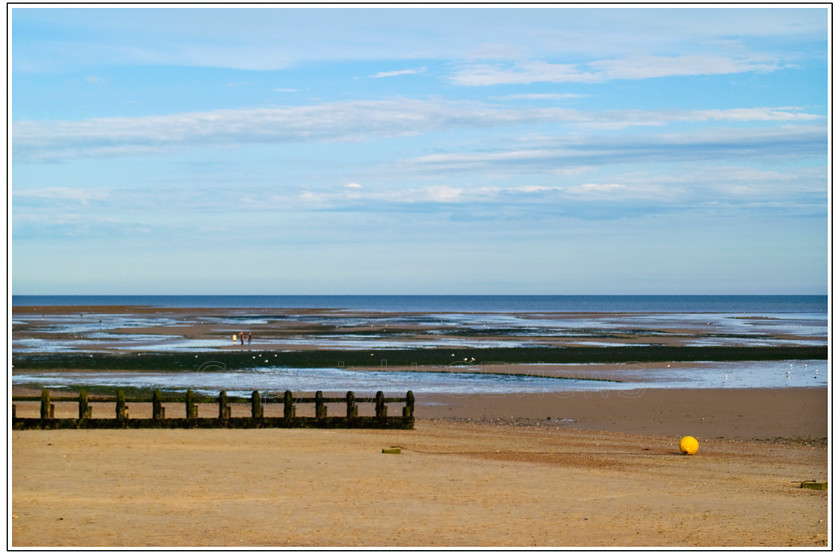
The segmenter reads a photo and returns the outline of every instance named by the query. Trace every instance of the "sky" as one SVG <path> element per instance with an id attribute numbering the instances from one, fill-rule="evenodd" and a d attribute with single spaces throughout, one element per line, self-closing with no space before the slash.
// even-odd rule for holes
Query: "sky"
<path id="1" fill-rule="evenodd" d="M 685 4 L 676 6 L 425 7 L 211 6 L 10 6 L 10 206 L 12 294 L 826 294 L 828 286 L 829 5 L 735 7 Z"/>

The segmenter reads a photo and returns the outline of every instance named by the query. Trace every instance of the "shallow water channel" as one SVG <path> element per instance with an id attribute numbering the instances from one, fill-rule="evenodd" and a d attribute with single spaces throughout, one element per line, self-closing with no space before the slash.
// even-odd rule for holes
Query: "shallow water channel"
<path id="1" fill-rule="evenodd" d="M 13 375 L 12 385 L 57 388 L 73 388 L 98 386 L 182 391 L 192 389 L 199 393 L 214 394 L 225 389 L 229 395 L 249 395 L 253 389 L 268 393 L 285 391 L 370 392 L 381 390 L 387 394 L 404 394 L 408 389 L 417 394 L 512 394 L 624 390 L 647 388 L 743 388 L 826 387 L 828 380 L 827 362 L 818 360 L 801 361 L 723 362 L 693 364 L 676 368 L 635 369 L 618 367 L 607 375 L 568 371 L 563 378 L 527 375 L 527 365 L 520 366 L 508 373 L 486 373 L 471 371 L 467 368 L 444 372 L 426 371 L 358 371 L 339 368 L 311 368 L 265 367 L 232 371 L 221 369 L 202 372 L 36 372 Z M 558 371 L 563 371 L 563 365 L 554 365 Z"/>

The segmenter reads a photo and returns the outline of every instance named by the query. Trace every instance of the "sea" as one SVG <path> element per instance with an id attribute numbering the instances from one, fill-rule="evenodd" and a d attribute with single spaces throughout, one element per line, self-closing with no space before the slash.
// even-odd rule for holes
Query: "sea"
<path id="1" fill-rule="evenodd" d="M 148 306 L 174 308 L 290 308 L 336 309 L 393 312 L 651 312 L 783 314 L 792 313 L 828 314 L 828 295 L 823 295 L 12 295 L 12 306 Z"/>
<path id="2" fill-rule="evenodd" d="M 523 326 L 523 336 L 532 325 L 544 326 L 540 333 L 567 333 L 568 323 L 519 318 L 517 314 L 564 313 L 627 314 L 621 321 L 608 317 L 576 319 L 574 325 L 610 329 L 616 326 L 645 327 L 666 322 L 703 322 L 721 333 L 702 340 L 725 346 L 731 337 L 743 344 L 766 345 L 766 334 L 786 330 L 799 336 L 812 337 L 801 344 L 825 344 L 830 334 L 828 297 L 823 295 L 363 295 L 14 295 L 12 306 L 143 306 L 167 308 L 320 309 L 392 314 L 395 322 L 403 318 L 399 313 L 422 313 L 421 320 L 433 317 L 456 327 L 472 328 L 501 326 L 509 329 Z M 252 389 L 278 393 L 288 390 L 363 391 L 385 390 L 386 394 L 400 394 L 411 388 L 415 393 L 474 394 L 523 393 L 568 394 L 574 391 L 633 391 L 643 388 L 727 388 L 826 387 L 831 379 L 827 360 L 739 362 L 707 362 L 639 371 L 623 370 L 626 381 L 616 382 L 611 375 L 593 380 L 590 372 L 562 379 L 526 375 L 527 368 L 500 374 L 475 373 L 468 368 L 454 368 L 448 373 L 413 371 L 358 372 L 339 366 L 331 368 L 289 368 L 273 364 L 273 355 L 255 353 L 253 368 L 185 372 L 101 373 L 58 372 L 14 373 L 13 384 L 56 388 L 104 385 L 183 391 L 189 388 L 209 394 L 224 389 L 233 395 L 247 396 Z M 51 352 L 84 351 L 86 338 L 96 342 L 111 328 L 142 327 L 151 322 L 107 314 L 104 320 L 87 322 L 68 317 L 55 331 L 71 331 L 79 336 L 69 343 L 47 338 L 13 342 L 13 352 Z M 190 351 L 202 354 L 227 345 L 227 339 L 211 345 L 207 340 L 166 341 L 149 348 L 150 336 L 137 335 L 138 345 L 127 350 Z M 351 349 L 380 349 L 393 347 L 385 336 L 349 336 L 332 340 L 320 338 L 320 347 L 330 347 L 325 341 L 342 341 L 333 345 Z M 443 338 L 416 347 L 423 348 L 447 346 Z M 356 326 L 369 324 L 355 315 L 348 315 Z M 479 347 L 495 346 L 487 343 L 451 345 Z M 230 324 L 243 325 L 241 318 Z"/>

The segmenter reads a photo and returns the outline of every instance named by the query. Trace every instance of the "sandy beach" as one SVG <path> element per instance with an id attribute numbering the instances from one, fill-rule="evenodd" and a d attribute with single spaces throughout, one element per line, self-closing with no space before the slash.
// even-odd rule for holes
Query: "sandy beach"
<path id="1" fill-rule="evenodd" d="M 799 488 L 801 480 L 827 480 L 825 445 L 701 439 L 701 451 L 692 457 L 678 454 L 676 437 L 482 424 L 420 421 L 414 431 L 298 430 L 200 430 L 26 431 L 13 433 L 12 545 L 39 546 L 249 547 L 254 546 L 448 547 L 505 546 L 520 547 L 631 546 L 825 546 L 828 540 L 827 492 Z M 381 453 L 398 446 L 401 454 Z"/>
<path id="2" fill-rule="evenodd" d="M 179 547 L 322 546 L 379 547 L 416 546 L 538 546 L 545 547 L 606 546 L 826 546 L 828 541 L 828 492 L 799 488 L 802 480 L 828 480 L 825 389 L 740 391 L 737 400 L 718 391 L 649 390 L 637 397 L 493 398 L 426 399 L 415 430 L 69 430 L 12 432 L 12 545 L 16 547 L 84 546 Z M 692 457 L 679 454 L 678 438 L 689 433 L 700 440 L 700 452 Z M 401 454 L 381 453 L 398 446 Z"/>
<path id="3" fill-rule="evenodd" d="M 35 430 L 11 432 L 11 546 L 16 547 L 604 547 L 787 547 L 823 547 L 830 545 L 829 492 L 800 488 L 804 480 L 828 481 L 829 396 L 826 387 L 791 387 L 771 389 L 644 389 L 624 391 L 494 395 L 417 395 L 415 430 Z M 685 434 L 698 438 L 701 450 L 694 456 L 680 455 L 677 442 Z M 621 366 L 578 367 L 573 371 L 621 374 Z M 19 403 L 18 416 L 37 415 L 38 403 Z M 130 406 L 131 418 L 147 417 L 148 402 Z M 74 403 L 57 403 L 57 416 L 73 417 Z M 556 375 L 556 366 L 522 368 L 536 374 Z M 113 406 L 94 409 L 112 413 Z M 15 394 L 33 392 L 15 387 Z M 399 447 L 399 454 L 382 453 Z"/>

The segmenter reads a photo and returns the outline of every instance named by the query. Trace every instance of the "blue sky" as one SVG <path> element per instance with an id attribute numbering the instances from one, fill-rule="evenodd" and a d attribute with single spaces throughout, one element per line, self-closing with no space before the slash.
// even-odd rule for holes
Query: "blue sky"
<path id="1" fill-rule="evenodd" d="M 12 293 L 18 294 L 825 294 L 828 274 L 828 7 L 758 7 L 496 8 L 150 7 L 11 7 Z"/>

